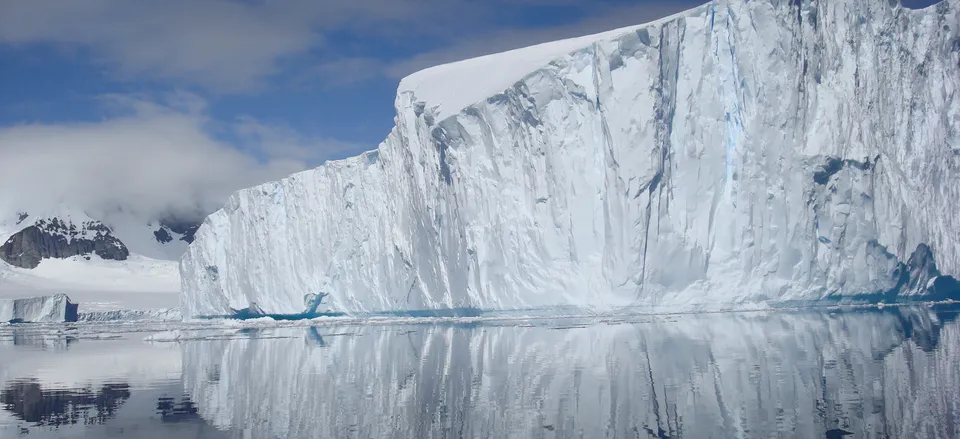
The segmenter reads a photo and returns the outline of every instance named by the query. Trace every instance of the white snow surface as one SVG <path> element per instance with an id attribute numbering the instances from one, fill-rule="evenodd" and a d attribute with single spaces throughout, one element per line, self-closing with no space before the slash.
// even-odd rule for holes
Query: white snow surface
<path id="1" fill-rule="evenodd" d="M 515 84 L 517 80 L 570 53 L 577 51 L 598 41 L 616 38 L 641 28 L 662 23 L 683 15 L 680 13 L 648 24 L 626 27 L 601 33 L 531 46 L 436 66 L 411 74 L 401 80 L 398 89 L 398 94 L 412 93 L 417 101 L 426 103 L 433 112 L 434 119 L 442 120 L 455 115 L 463 109 L 469 106 L 501 93 Z"/>
<path id="2" fill-rule="evenodd" d="M 126 261 L 114 261 L 104 260 L 94 255 L 89 262 L 82 257 L 74 257 L 66 259 L 44 259 L 36 269 L 23 269 L 0 262 L 0 300 L 58 293 L 66 293 L 76 303 L 80 304 L 80 313 L 124 309 L 143 309 L 174 308 L 178 306 L 179 277 L 176 262 L 151 259 L 132 254 Z"/>
<path id="3" fill-rule="evenodd" d="M 352 312 L 471 307 L 490 309 L 566 306 L 603 309 L 631 305 L 675 308 L 754 307 L 775 301 L 880 293 L 896 287 L 896 269 L 922 242 L 930 246 L 942 274 L 960 275 L 960 34 L 960 0 L 948 0 L 918 11 L 875 0 L 823 0 L 815 2 L 719 0 L 658 22 L 429 69 L 403 80 L 396 101 L 396 126 L 377 150 L 235 193 L 224 208 L 208 217 L 181 262 L 181 302 L 185 317 L 221 314 L 255 303 L 269 313 L 301 313 L 305 294 L 326 292 L 331 309 Z"/>
<path id="4" fill-rule="evenodd" d="M 95 232 L 80 227 L 85 223 L 96 221 L 80 210 L 71 208 L 63 204 L 61 204 L 44 211 L 35 211 L 21 220 L 19 212 L 7 212 L 0 220 L 0 243 L 4 242 L 16 233 L 28 227 L 35 225 L 41 220 L 49 220 L 56 218 L 62 221 L 68 225 L 72 224 L 76 226 L 79 233 L 78 238 L 92 238 L 95 234 Z M 73 237 L 67 236 L 68 241 Z"/>

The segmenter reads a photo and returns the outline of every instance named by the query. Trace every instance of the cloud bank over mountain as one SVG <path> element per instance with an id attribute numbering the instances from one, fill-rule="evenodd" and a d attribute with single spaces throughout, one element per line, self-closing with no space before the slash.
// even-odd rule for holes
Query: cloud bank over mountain
<path id="1" fill-rule="evenodd" d="M 40 124 L 24 124 L 0 128 L 0 162 L 7 164 L 0 176 L 0 186 L 15 189 L 0 192 L 0 208 L 25 210 L 44 209 L 62 202 L 84 209 L 93 214 L 121 207 L 152 219 L 170 213 L 188 216 L 204 214 L 221 206 L 226 197 L 235 190 L 305 169 L 322 152 L 344 147 L 342 143 L 320 139 L 304 139 L 285 129 L 264 124 L 249 118 L 226 124 L 214 121 L 207 115 L 205 100 L 188 93 L 175 93 L 155 99 L 142 96 L 105 96 L 102 104 L 109 106 L 113 115 L 99 122 Z"/>

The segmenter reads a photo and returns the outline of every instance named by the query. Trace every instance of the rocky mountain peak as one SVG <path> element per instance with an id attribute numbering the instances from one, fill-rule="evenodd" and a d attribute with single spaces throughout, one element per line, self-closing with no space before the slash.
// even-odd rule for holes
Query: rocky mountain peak
<path id="1" fill-rule="evenodd" d="M 44 258 L 67 258 L 77 256 L 84 256 L 88 259 L 90 254 L 96 254 L 103 259 L 116 260 L 126 260 L 130 253 L 126 246 L 112 234 L 112 230 L 100 221 L 89 219 L 80 221 L 70 218 L 51 217 L 37 219 L 8 238 L 0 248 L 0 259 L 12 265 L 23 268 L 36 268 Z M 28 215 L 20 212 L 17 225 L 24 225 Z"/>

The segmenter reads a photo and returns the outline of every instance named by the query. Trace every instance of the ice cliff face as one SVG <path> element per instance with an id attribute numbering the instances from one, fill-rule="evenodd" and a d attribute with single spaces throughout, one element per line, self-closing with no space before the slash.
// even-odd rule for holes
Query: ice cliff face
<path id="1" fill-rule="evenodd" d="M 9 322 L 76 322 L 78 318 L 78 305 L 71 302 L 66 294 L 55 294 L 57 295 L 19 299 L 0 299 L 0 322 L 4 323 Z"/>
<path id="2" fill-rule="evenodd" d="M 255 303 L 269 313 L 301 313 L 306 294 L 327 292 L 331 308 L 349 312 L 468 307 L 495 309 L 553 306 L 611 307 L 615 306 L 720 307 L 856 296 L 873 299 L 950 296 L 958 291 L 953 275 L 960 273 L 960 1 L 946 0 L 925 10 L 911 10 L 880 0 L 718 1 L 654 23 L 428 69 L 402 80 L 396 102 L 396 127 L 377 150 L 234 194 L 224 209 L 208 217 L 181 263 L 184 315 L 222 314 Z"/>

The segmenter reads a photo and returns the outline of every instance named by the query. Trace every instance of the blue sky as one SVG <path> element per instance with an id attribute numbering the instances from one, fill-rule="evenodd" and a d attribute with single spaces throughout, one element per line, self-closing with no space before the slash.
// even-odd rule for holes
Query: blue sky
<path id="1" fill-rule="evenodd" d="M 142 209 L 167 209 L 170 205 L 219 203 L 232 190 L 377 147 L 393 125 L 393 100 L 399 78 L 428 66 L 547 41 L 587 34 L 652 20 L 696 5 L 700 0 L 73 0 L 0 0 L 0 143 L 34 152 L 18 169 L 25 173 L 61 160 L 68 169 L 58 181 L 46 183 L 60 199 L 107 190 L 123 182 L 126 200 L 144 200 Z M 150 158 L 136 167 L 115 157 L 139 154 Z M 903 0 L 911 7 L 925 6 L 933 0 Z M 75 159 L 76 153 L 92 157 L 81 167 Z M 93 175 L 111 177 L 81 185 Z"/>
<path id="2" fill-rule="evenodd" d="M 206 99 L 209 115 L 223 123 L 247 116 L 266 124 L 286 126 L 308 137 L 333 138 L 366 149 L 375 147 L 392 126 L 393 100 L 397 82 L 405 74 L 435 64 L 554 39 L 573 36 L 641 22 L 696 5 L 699 1 L 672 1 L 486 0 L 436 0 L 270 1 L 184 0 L 131 2 L 120 0 L 78 0 L 65 4 L 54 0 L 0 0 L 0 9 L 15 11 L 0 23 L 0 65 L 4 83 L 14 85 L 0 88 L 0 125 L 92 121 L 108 116 L 97 98 L 105 94 L 161 94 L 168 91 L 187 91 Z"/>

